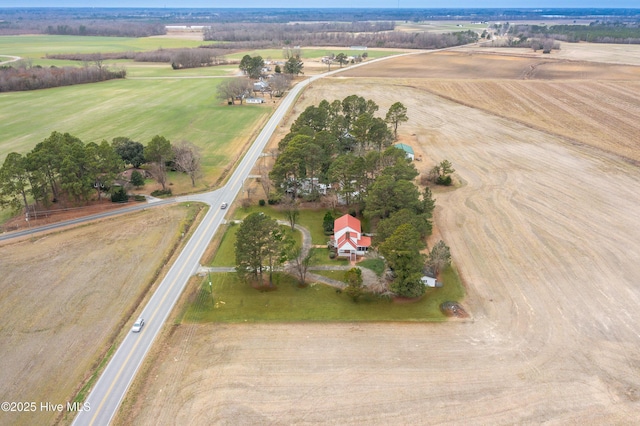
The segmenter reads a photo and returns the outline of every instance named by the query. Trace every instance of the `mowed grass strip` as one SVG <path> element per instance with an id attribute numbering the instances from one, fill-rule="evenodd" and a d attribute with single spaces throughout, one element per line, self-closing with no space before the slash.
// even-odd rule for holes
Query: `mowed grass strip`
<path id="1" fill-rule="evenodd" d="M 203 279 L 201 286 L 194 295 L 182 318 L 183 323 L 199 323 L 280 322 L 319 321 L 327 322 L 344 321 L 388 321 L 435 322 L 447 320 L 438 307 L 445 300 L 460 300 L 463 294 L 463 289 L 447 276 L 444 287 L 440 289 L 428 289 L 426 294 L 418 301 L 410 303 L 396 303 L 389 299 L 366 294 L 356 304 L 345 294 L 337 291 L 332 287 L 321 284 L 313 284 L 304 288 L 299 287 L 294 277 L 280 274 L 276 274 L 277 289 L 265 292 L 256 290 L 248 284 L 240 281 L 235 273 L 211 273 L 212 289 L 209 288 L 208 277 Z M 337 273 L 344 275 L 343 270 Z"/>
<path id="2" fill-rule="evenodd" d="M 202 165 L 205 176 L 203 180 L 206 184 L 212 184 L 238 155 L 257 127 L 271 113 L 272 108 L 261 106 L 242 105 L 228 106 L 216 98 L 216 87 L 224 79 L 165 79 L 161 80 L 121 80 L 25 92 L 0 93 L 0 117 L 3 123 L 3 139 L 0 143 L 0 163 L 11 152 L 26 153 L 54 131 L 67 132 L 86 142 L 110 141 L 116 136 L 126 136 L 146 145 L 154 135 L 163 135 L 173 142 L 187 140 L 202 148 Z"/>

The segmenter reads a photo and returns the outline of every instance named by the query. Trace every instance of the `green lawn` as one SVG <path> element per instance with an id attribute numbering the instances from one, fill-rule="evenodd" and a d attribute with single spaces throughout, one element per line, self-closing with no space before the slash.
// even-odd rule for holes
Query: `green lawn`
<path id="1" fill-rule="evenodd" d="M 381 276 L 385 269 L 385 264 L 383 260 L 379 258 L 374 258 L 370 259 L 366 259 L 356 264 L 359 267 L 366 268 L 371 270 L 375 272 L 377 276 Z"/>
<path id="2" fill-rule="evenodd" d="M 328 266 L 337 265 L 341 265 L 341 266 L 349 264 L 348 260 L 342 258 L 340 259 L 329 259 L 329 248 L 313 248 L 313 253 L 310 265 L 312 266 L 323 265 L 330 265 Z"/>
<path id="3" fill-rule="evenodd" d="M 324 216 L 328 210 L 324 209 L 301 209 L 300 214 L 298 218 L 297 223 L 309 230 L 312 238 L 312 244 L 325 245 L 330 238 L 324 234 L 322 225 Z M 279 220 L 287 220 L 284 213 L 275 207 L 267 205 L 263 206 L 253 205 L 246 208 L 238 208 L 235 212 L 233 218 L 237 220 L 242 219 L 251 213 L 257 212 L 261 212 Z"/>
<path id="4" fill-rule="evenodd" d="M 443 297 L 449 296 L 445 289 L 431 289 L 420 301 L 412 303 L 395 303 L 388 299 L 369 295 L 362 297 L 358 303 L 353 303 L 347 295 L 337 292 L 335 288 L 318 284 L 299 289 L 294 278 L 285 276 L 277 276 L 277 289 L 273 291 L 261 292 L 238 280 L 235 273 L 212 274 L 213 296 L 210 291 L 207 278 L 203 280 L 200 289 L 182 317 L 182 322 L 283 322 L 316 321 L 443 321 L 447 318 L 440 313 L 439 306 Z"/>
<path id="5" fill-rule="evenodd" d="M 340 270 L 312 270 L 308 272 L 339 281 L 344 282 L 344 276 L 346 271 L 344 270 L 338 269 Z"/>

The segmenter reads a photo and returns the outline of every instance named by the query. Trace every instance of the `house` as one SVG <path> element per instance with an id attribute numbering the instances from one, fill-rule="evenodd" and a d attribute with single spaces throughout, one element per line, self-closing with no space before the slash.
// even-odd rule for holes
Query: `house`
<path id="1" fill-rule="evenodd" d="M 258 104 L 265 103 L 265 100 L 261 98 L 246 98 L 245 101 L 248 104 Z"/>
<path id="2" fill-rule="evenodd" d="M 269 84 L 266 82 L 262 80 L 258 81 L 253 83 L 253 90 L 256 92 L 261 92 L 268 91 L 269 89 Z"/>
<path id="3" fill-rule="evenodd" d="M 414 150 L 408 145 L 401 143 L 399 143 L 394 145 L 395 147 L 404 151 L 407 158 L 413 161 L 415 158 Z"/>
<path id="4" fill-rule="evenodd" d="M 337 257 L 346 257 L 354 261 L 357 257 L 366 254 L 371 244 L 371 238 L 367 236 L 362 236 L 360 221 L 352 216 L 347 214 L 339 218 L 334 221 L 334 234 L 331 238 L 330 245 L 336 249 Z"/>
<path id="5" fill-rule="evenodd" d="M 305 178 L 300 181 L 299 193 L 303 195 L 308 195 L 313 193 L 314 191 L 321 195 L 327 195 L 327 190 L 330 189 L 330 185 L 322 183 L 320 183 L 318 178 Z"/>

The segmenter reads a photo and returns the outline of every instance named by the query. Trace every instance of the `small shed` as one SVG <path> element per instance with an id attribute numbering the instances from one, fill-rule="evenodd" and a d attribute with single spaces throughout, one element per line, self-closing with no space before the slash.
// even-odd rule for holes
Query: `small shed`
<path id="1" fill-rule="evenodd" d="M 442 283 L 436 280 L 435 278 L 427 276 L 421 276 L 421 281 L 425 286 L 435 288 L 435 287 L 439 288 L 442 287 Z"/>
<path id="2" fill-rule="evenodd" d="M 394 145 L 395 147 L 400 149 L 404 151 L 406 156 L 406 157 L 413 161 L 415 158 L 415 156 L 413 148 L 408 145 L 401 143 L 399 143 Z"/>

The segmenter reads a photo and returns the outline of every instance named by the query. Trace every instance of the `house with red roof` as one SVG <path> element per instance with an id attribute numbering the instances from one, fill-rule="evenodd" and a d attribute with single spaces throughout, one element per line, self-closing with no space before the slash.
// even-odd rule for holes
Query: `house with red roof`
<path id="1" fill-rule="evenodd" d="M 367 236 L 363 236 L 361 230 L 361 222 L 356 218 L 348 214 L 339 218 L 334 221 L 334 234 L 331 238 L 330 244 L 337 250 L 337 257 L 347 257 L 353 260 L 358 256 L 366 254 L 371 244 L 371 238 Z"/>

